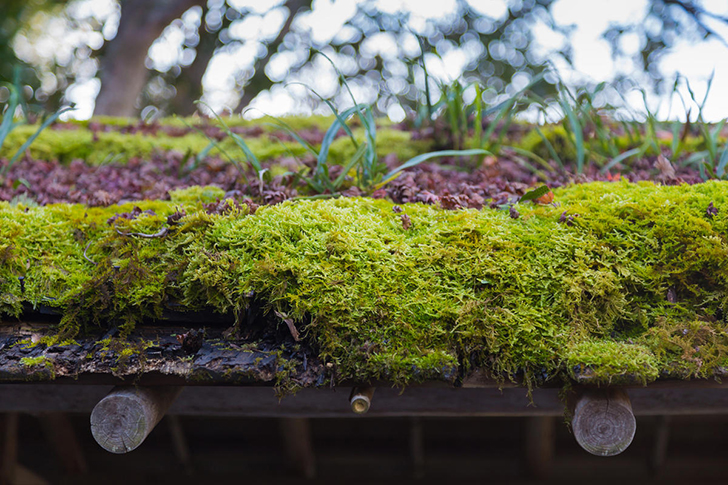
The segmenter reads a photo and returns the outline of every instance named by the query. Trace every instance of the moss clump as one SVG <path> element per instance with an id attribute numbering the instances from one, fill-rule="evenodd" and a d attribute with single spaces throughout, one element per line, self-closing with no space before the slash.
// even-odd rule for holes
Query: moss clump
<path id="1" fill-rule="evenodd" d="M 188 187 L 190 188 L 172 190 L 169 192 L 171 201 L 176 204 L 212 203 L 219 199 L 224 198 L 225 194 L 224 190 L 216 186 L 206 186 L 202 187 L 198 186 Z"/>
<path id="2" fill-rule="evenodd" d="M 50 365 L 52 368 L 52 363 L 47 356 L 38 356 L 36 357 L 26 357 L 21 359 L 21 364 L 27 366 L 41 366 L 46 367 Z"/>
<path id="3" fill-rule="evenodd" d="M 529 381 L 539 376 L 589 377 L 592 382 L 652 381 L 658 377 L 708 377 L 728 366 L 728 337 L 723 316 L 728 308 L 728 184 L 721 182 L 669 187 L 624 182 L 577 185 L 555 191 L 557 206 L 520 205 L 520 219 L 490 209 L 449 211 L 416 203 L 402 206 L 413 224 L 405 231 L 390 202 L 371 199 L 346 199 L 290 202 L 258 209 L 254 216 L 242 211 L 221 215 L 207 215 L 200 206 L 206 189 L 195 188 L 175 195 L 175 201 L 138 203 L 143 210 L 154 210 L 133 220 L 116 219 L 116 229 L 105 222 L 114 212 L 129 212 L 131 205 L 104 209 L 64 205 L 29 208 L 0 203 L 0 254 L 7 254 L 0 270 L 2 312 L 18 314 L 23 302 L 54 307 L 63 313 L 62 333 L 71 337 L 86 324 L 122 324 L 127 331 L 145 316 L 157 317 L 170 302 L 189 310 L 211 307 L 223 313 L 246 308 L 253 293 L 273 310 L 286 314 L 341 378 L 386 378 L 401 383 L 432 378 L 454 378 L 458 368 L 482 368 L 504 377 L 522 375 Z M 165 218 L 179 208 L 188 214 L 174 226 L 168 226 Z M 156 232 L 167 227 L 166 237 L 147 239 L 123 234 Z M 21 292 L 17 277 L 25 276 L 25 293 Z M 96 265 L 84 259 L 83 250 L 90 241 L 87 255 Z M 718 214 L 705 212 L 711 202 Z"/>
<path id="4" fill-rule="evenodd" d="M 654 380 L 658 377 L 658 361 L 653 353 L 647 346 L 643 345 L 604 340 L 592 340 L 575 344 L 570 347 L 566 356 L 567 366 L 570 373 L 576 380 L 583 378 L 612 384 L 627 383 L 633 383 L 637 379 L 645 383 Z"/>
<path id="5" fill-rule="evenodd" d="M 35 357 L 25 357 L 20 359 L 20 364 L 31 369 L 33 371 L 29 374 L 30 380 L 54 380 L 56 375 L 53 362 L 48 356 L 39 356 Z"/>

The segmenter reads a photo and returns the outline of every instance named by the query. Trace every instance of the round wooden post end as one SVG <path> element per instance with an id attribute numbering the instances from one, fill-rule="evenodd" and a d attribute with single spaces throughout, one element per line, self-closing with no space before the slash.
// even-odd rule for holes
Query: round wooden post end
<path id="1" fill-rule="evenodd" d="M 101 447 L 112 453 L 121 454 L 134 450 L 141 444 L 162 418 L 180 391 L 179 387 L 120 387 L 115 388 L 96 405 L 91 413 L 90 422 L 93 437 Z"/>
<path id="2" fill-rule="evenodd" d="M 373 387 L 354 387 L 350 396 L 350 405 L 353 412 L 360 415 L 367 413 L 370 408 L 373 395 L 375 388 Z"/>
<path id="3" fill-rule="evenodd" d="M 144 405 L 137 395 L 129 393 L 125 394 L 110 395 L 101 400 L 94 408 L 91 415 L 91 430 L 94 438 L 100 446 L 111 453 L 122 454 L 136 449 L 145 439 L 149 430 L 149 420 L 145 412 Z"/>
<path id="4" fill-rule="evenodd" d="M 599 456 L 614 456 L 624 451 L 631 443 L 634 437 L 636 429 L 636 423 L 629 398 L 624 390 L 618 389 L 585 390 L 576 401 L 572 423 L 573 432 L 577 441 L 582 448 L 592 454 Z"/>

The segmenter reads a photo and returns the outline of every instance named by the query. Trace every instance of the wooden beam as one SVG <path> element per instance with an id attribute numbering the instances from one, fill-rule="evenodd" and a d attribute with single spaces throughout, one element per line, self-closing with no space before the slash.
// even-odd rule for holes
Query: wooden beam
<path id="1" fill-rule="evenodd" d="M 422 420 L 420 417 L 411 417 L 409 431 L 410 453 L 413 478 L 420 479 L 424 477 L 425 472 L 424 468 L 425 464 L 424 435 Z"/>
<path id="2" fill-rule="evenodd" d="M 289 462 L 294 471 L 300 476 L 307 479 L 313 479 L 316 475 L 316 462 L 311 433 L 309 420 L 306 418 L 283 418 L 279 420 L 279 426 L 284 445 Z"/>
<path id="3" fill-rule="evenodd" d="M 410 387 L 403 389 L 387 386 L 376 389 L 377 401 L 365 416 L 371 417 L 422 416 L 512 416 L 544 416 L 563 417 L 565 405 L 560 398 L 558 389 L 533 389 L 531 402 L 526 390 L 521 388 L 505 388 L 501 390 L 488 388 L 468 389 L 445 387 Z M 261 386 L 186 386 L 167 414 L 186 416 L 231 416 L 331 418 L 352 416 L 352 412 L 347 393 L 342 397 L 342 388 L 301 389 L 295 394 L 279 399 L 272 388 Z M 23 412 L 32 413 L 55 412 L 90 413 L 94 406 L 114 387 L 106 385 L 92 385 L 45 383 L 1 384 L 0 412 Z M 649 386 L 628 391 L 635 416 L 728 415 L 728 393 L 722 388 L 708 389 L 654 389 Z"/>
<path id="4" fill-rule="evenodd" d="M 168 415 L 164 418 L 167 423 L 175 455 L 179 464 L 187 475 L 191 475 L 193 471 L 191 456 L 185 435 L 178 415 Z"/>
<path id="5" fill-rule="evenodd" d="M 82 448 L 67 414 L 55 412 L 53 413 L 45 413 L 38 416 L 39 421 L 47 439 L 57 458 L 60 466 L 66 474 L 73 475 L 77 475 L 87 473 L 88 469 Z"/>
<path id="6" fill-rule="evenodd" d="M 15 485 L 18 467 L 17 459 L 18 455 L 18 429 L 19 413 L 11 412 L 0 416 L 0 485 Z"/>
<path id="7" fill-rule="evenodd" d="M 141 444 L 162 418 L 182 388 L 178 387 L 140 387 L 120 386 L 115 388 L 95 406 L 91 414 L 91 431 L 98 444 L 108 451 L 117 454 L 126 453 L 135 449 Z"/>
<path id="8" fill-rule="evenodd" d="M 370 409 L 373 396 L 376 388 L 371 386 L 363 386 L 359 387 L 353 387 L 349 400 L 351 409 L 354 413 L 359 415 L 367 413 Z"/>
<path id="9" fill-rule="evenodd" d="M 655 437 L 653 447 L 650 458 L 649 465 L 653 475 L 660 475 L 665 463 L 667 455 L 667 451 L 669 440 L 670 416 L 659 416 L 656 424 Z"/>
<path id="10" fill-rule="evenodd" d="M 14 485 L 50 485 L 50 482 L 45 479 L 39 475 L 35 472 L 24 466 L 18 463 L 16 467 L 15 474 L 15 480 Z"/>
<path id="11" fill-rule="evenodd" d="M 636 430 L 636 423 L 629 398 L 625 390 L 617 388 L 607 388 L 603 389 L 591 389 L 578 391 L 573 413 L 572 428 L 576 440 L 583 449 L 597 456 L 614 456 L 625 450 L 631 443 Z"/>
<path id="12" fill-rule="evenodd" d="M 550 477 L 553 462 L 555 442 L 554 438 L 555 418 L 550 416 L 533 416 L 526 418 L 525 425 L 525 446 L 526 464 L 529 476 L 538 479 L 544 479 Z"/>

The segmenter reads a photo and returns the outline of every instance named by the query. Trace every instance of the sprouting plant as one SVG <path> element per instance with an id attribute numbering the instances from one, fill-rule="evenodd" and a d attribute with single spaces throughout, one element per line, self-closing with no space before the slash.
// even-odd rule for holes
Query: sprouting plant
<path id="1" fill-rule="evenodd" d="M 311 90 L 314 94 L 327 104 L 332 111 L 335 119 L 325 134 L 321 145 L 318 150 L 300 136 L 283 120 L 271 117 L 272 123 L 286 131 L 316 159 L 316 165 L 307 173 L 294 174 L 313 191 L 321 195 L 337 195 L 348 178 L 353 179 L 353 183 L 362 190 L 368 192 L 381 187 L 393 180 L 404 170 L 415 166 L 429 159 L 448 156 L 471 156 L 489 154 L 484 150 L 444 150 L 418 155 L 392 170 L 377 157 L 377 127 L 371 106 L 357 102 L 344 76 L 331 59 L 324 52 L 319 52 L 333 67 L 352 101 L 353 106 L 340 112 L 333 103 Z M 329 158 L 330 147 L 341 128 L 346 133 L 355 150 L 354 155 L 342 165 L 340 173 L 333 181 L 330 176 L 331 162 Z M 347 123 L 353 116 L 358 119 L 363 130 L 364 140 L 358 139 Z"/>
<path id="2" fill-rule="evenodd" d="M 712 176 L 720 178 L 724 178 L 728 164 L 728 143 L 724 143 L 723 147 L 719 145 L 720 136 L 725 125 L 728 120 L 724 119 L 717 123 L 712 125 L 706 122 L 704 116 L 704 110 L 712 85 L 714 77 L 714 72 L 708 80 L 705 96 L 701 102 L 697 101 L 696 96 L 688 81 L 686 80 L 687 89 L 691 99 L 698 108 L 697 118 L 695 122 L 698 128 L 706 149 L 691 155 L 685 161 L 686 164 L 697 164 L 701 176 L 704 180 Z"/>
<path id="3" fill-rule="evenodd" d="M 309 173 L 295 173 L 295 178 L 303 182 L 313 191 L 319 194 L 334 194 L 338 192 L 344 183 L 349 172 L 359 163 L 367 148 L 367 144 L 358 142 L 346 122 L 354 114 L 356 110 L 365 108 L 365 105 L 356 105 L 342 112 L 338 111 L 328 100 L 324 100 L 330 107 L 334 113 L 335 119 L 324 135 L 321 145 L 318 150 L 303 138 L 287 123 L 281 119 L 270 117 L 271 123 L 287 132 L 308 152 L 316 159 L 316 163 Z M 330 174 L 330 164 L 329 157 L 330 147 L 341 128 L 345 130 L 356 150 L 354 155 L 343 167 L 340 174 L 332 181 Z M 316 92 L 312 91 L 318 96 Z"/>
<path id="4" fill-rule="evenodd" d="M 202 101 L 196 101 L 196 104 L 200 104 L 206 107 L 213 115 L 219 123 L 221 128 L 235 143 L 240 148 L 244 155 L 249 167 L 253 169 L 257 178 L 262 179 L 269 172 L 261 166 L 260 161 L 248 146 L 240 135 L 232 131 L 224 119 L 220 116 L 206 103 Z M 228 154 L 226 150 L 216 141 L 198 128 L 189 124 L 183 119 L 181 120 L 186 126 L 194 129 L 208 139 L 209 143 L 195 158 L 195 165 L 199 164 L 209 153 L 213 148 L 217 149 L 236 168 L 243 179 L 247 182 L 247 177 L 243 166 L 240 161 Z"/>
<path id="5" fill-rule="evenodd" d="M 425 76 L 425 92 L 418 113 L 415 126 L 436 122 L 439 118 L 444 121 L 450 137 L 449 141 L 440 140 L 440 145 L 449 144 L 455 149 L 480 148 L 499 155 L 500 149 L 517 112 L 519 104 L 524 98 L 525 93 L 543 80 L 546 72 L 540 73 L 532 78 L 528 85 L 509 98 L 490 107 L 486 106 L 483 97 L 486 88 L 479 80 L 464 84 L 459 79 L 448 83 L 440 81 L 437 84 L 440 95 L 438 100 L 433 104 L 430 99 L 429 82 L 430 77 L 422 56 L 419 61 Z M 492 139 L 497 128 L 500 128 L 497 139 Z M 471 130 L 474 135 L 470 137 Z"/>
<path id="6" fill-rule="evenodd" d="M 9 97 L 3 112 L 2 119 L 0 123 L 0 147 L 1 149 L 8 135 L 17 127 L 28 122 L 27 115 L 27 109 L 21 95 L 21 86 L 17 74 L 14 84 L 5 84 L 9 92 Z M 45 117 L 36 131 L 23 143 L 0 171 L 0 179 L 7 175 L 8 172 L 21 155 L 27 150 L 40 134 L 41 132 L 53 123 L 64 113 L 73 109 L 74 107 L 70 106 L 61 109 L 50 115 Z M 15 112 L 20 105 L 26 113 L 25 120 L 15 120 Z M 17 182 L 27 184 L 22 179 Z"/>

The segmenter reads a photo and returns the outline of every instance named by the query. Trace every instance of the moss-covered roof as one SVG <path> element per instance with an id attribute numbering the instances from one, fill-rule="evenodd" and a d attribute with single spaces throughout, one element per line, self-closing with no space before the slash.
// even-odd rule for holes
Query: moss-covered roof
<path id="1" fill-rule="evenodd" d="M 420 204 L 403 204 L 401 213 L 388 201 L 363 198 L 291 201 L 248 214 L 248 207 L 232 205 L 224 214 L 207 214 L 202 204 L 223 196 L 219 188 L 195 188 L 175 193 L 171 201 L 136 203 L 143 212 L 132 212 L 134 204 L 101 208 L 66 205 L 31 207 L 0 202 L 0 312 L 17 316 L 26 308 L 50 307 L 61 313 L 60 337 L 74 337 L 89 326 L 119 326 L 128 332 L 145 317 L 160 317 L 166 308 L 187 311 L 209 309 L 238 316 L 254 302 L 271 325 L 291 325 L 324 361 L 336 365 L 338 379 L 387 379 L 401 383 L 454 377 L 477 367 L 503 379 L 523 377 L 531 385 L 555 378 L 587 378 L 593 382 L 646 382 L 666 377 L 688 378 L 721 375 L 728 361 L 725 314 L 728 302 L 728 182 L 672 186 L 620 182 L 583 184 L 555 190 L 554 205 L 519 204 L 515 220 L 507 210 L 447 210 Z M 118 213 L 129 213 L 108 224 L 108 219 Z M 402 222 L 405 213 L 412 225 Z"/>

